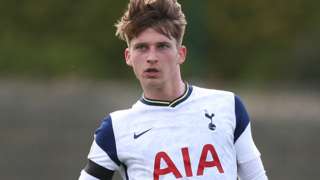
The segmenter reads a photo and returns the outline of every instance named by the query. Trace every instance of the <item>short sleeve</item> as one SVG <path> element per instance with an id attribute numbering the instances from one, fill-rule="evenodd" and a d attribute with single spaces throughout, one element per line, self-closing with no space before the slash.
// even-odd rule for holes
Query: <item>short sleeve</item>
<path id="1" fill-rule="evenodd" d="M 235 107 L 236 127 L 234 133 L 234 140 L 237 157 L 238 162 L 241 163 L 248 161 L 257 157 L 261 155 L 254 143 L 251 132 L 251 126 L 249 116 L 244 105 L 241 100 L 238 96 L 235 96 Z"/>
<path id="2" fill-rule="evenodd" d="M 117 151 L 116 143 L 113 130 L 112 121 L 111 116 L 107 116 L 102 122 L 99 128 L 97 130 L 96 129 L 94 142 L 92 144 L 88 157 L 88 159 L 110 170 L 118 170 L 121 164 L 118 158 Z"/>

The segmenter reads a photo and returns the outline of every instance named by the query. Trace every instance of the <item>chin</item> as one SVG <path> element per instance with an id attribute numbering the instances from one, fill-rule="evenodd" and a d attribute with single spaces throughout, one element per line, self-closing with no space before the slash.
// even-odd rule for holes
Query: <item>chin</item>
<path id="1" fill-rule="evenodd" d="M 148 88 L 157 87 L 161 87 L 164 83 L 161 79 L 157 78 L 145 78 L 141 80 L 140 81 L 141 85 Z"/>

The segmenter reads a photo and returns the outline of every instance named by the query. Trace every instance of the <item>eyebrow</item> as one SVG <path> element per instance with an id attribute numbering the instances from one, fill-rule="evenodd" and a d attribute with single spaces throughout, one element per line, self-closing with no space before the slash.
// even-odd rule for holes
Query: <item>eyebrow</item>
<path id="1" fill-rule="evenodd" d="M 140 42 L 133 44 L 133 47 L 135 47 L 143 45 L 149 45 L 149 43 L 145 42 Z M 157 45 L 162 44 L 172 45 L 171 44 L 171 43 L 167 41 L 162 41 L 154 43 Z"/>
<path id="2" fill-rule="evenodd" d="M 148 43 L 144 42 L 140 42 L 133 44 L 133 47 L 135 47 L 143 45 L 148 45 Z"/>
<path id="3" fill-rule="evenodd" d="M 171 43 L 166 41 L 162 41 L 160 42 L 155 43 L 158 44 L 162 44 L 171 45 Z"/>

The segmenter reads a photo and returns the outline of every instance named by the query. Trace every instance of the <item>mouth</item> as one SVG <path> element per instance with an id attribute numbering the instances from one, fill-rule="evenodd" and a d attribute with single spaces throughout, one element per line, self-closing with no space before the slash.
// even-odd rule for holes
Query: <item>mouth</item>
<path id="1" fill-rule="evenodd" d="M 143 72 L 150 73 L 157 73 L 160 71 L 158 69 L 154 68 L 148 68 Z"/>
<path id="2" fill-rule="evenodd" d="M 158 69 L 154 68 L 148 68 L 143 72 L 145 73 L 143 73 L 146 78 L 157 78 L 159 75 L 160 71 Z"/>

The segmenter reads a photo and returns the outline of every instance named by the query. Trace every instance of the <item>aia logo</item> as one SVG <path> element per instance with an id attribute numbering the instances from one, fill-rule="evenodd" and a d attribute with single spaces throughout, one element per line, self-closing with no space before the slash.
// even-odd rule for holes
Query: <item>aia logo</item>
<path id="1" fill-rule="evenodd" d="M 216 125 L 214 124 L 213 123 L 213 117 L 216 115 L 213 113 L 208 113 L 207 109 L 206 111 L 205 109 L 205 117 L 209 119 L 210 121 L 209 125 L 208 123 L 208 128 L 213 131 L 216 129 Z"/>
<path id="2" fill-rule="evenodd" d="M 181 178 L 183 177 L 181 173 L 181 172 L 185 172 L 185 177 L 190 177 L 194 176 L 193 170 L 192 167 L 197 167 L 196 175 L 199 176 L 203 176 L 205 168 L 216 168 L 219 173 L 224 173 L 224 171 L 222 165 L 221 165 L 219 157 L 213 145 L 211 144 L 207 144 L 203 146 L 201 154 L 198 162 L 191 162 L 189 152 L 189 148 L 185 147 L 181 149 L 181 161 L 183 162 L 184 166 L 184 171 L 179 170 L 168 154 L 165 152 L 158 152 L 155 157 L 154 164 L 154 170 L 153 174 L 154 180 L 159 180 L 160 176 L 164 176 L 171 173 L 176 177 L 174 178 Z M 162 161 L 166 164 L 166 167 L 162 168 L 160 167 Z M 211 158 L 209 157 L 207 156 L 211 156 Z M 196 164 L 193 163 L 198 163 Z M 193 164 L 194 166 L 191 165 Z"/>

